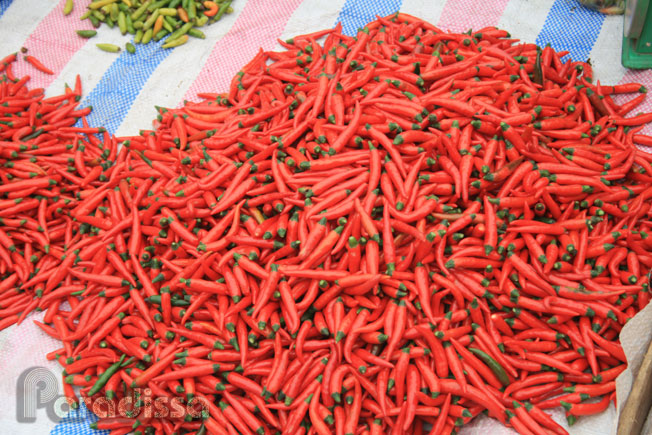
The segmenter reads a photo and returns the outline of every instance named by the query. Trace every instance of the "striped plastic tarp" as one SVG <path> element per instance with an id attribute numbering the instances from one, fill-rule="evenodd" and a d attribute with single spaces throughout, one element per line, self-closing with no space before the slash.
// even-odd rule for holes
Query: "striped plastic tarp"
<path id="1" fill-rule="evenodd" d="M 575 0 L 375 0 L 234 0 L 234 12 L 216 24 L 205 28 L 206 38 L 172 50 L 163 50 L 158 43 L 138 45 L 136 54 L 110 54 L 98 51 L 95 42 L 111 42 L 122 46 L 132 38 L 103 26 L 95 38 L 88 40 L 77 37 L 74 30 L 90 28 L 88 21 L 80 21 L 83 1 L 78 1 L 74 12 L 65 18 L 62 13 L 65 0 L 0 0 L 0 57 L 25 47 L 55 72 L 53 76 L 21 68 L 15 69 L 18 75 L 28 73 L 32 76 L 31 86 L 46 88 L 46 92 L 53 95 L 62 91 L 64 84 L 74 82 L 76 74 L 80 74 L 85 90 L 81 105 L 94 107 L 88 121 L 93 125 L 104 125 L 111 133 L 129 135 L 150 127 L 155 115 L 154 105 L 174 107 L 196 98 L 197 92 L 216 92 L 226 90 L 233 74 L 262 48 L 267 50 L 277 48 L 277 39 L 333 26 L 341 21 L 344 33 L 351 35 L 378 15 L 387 15 L 399 10 L 425 19 L 446 30 L 461 31 L 495 25 L 506 29 L 516 38 L 541 45 L 549 44 L 557 50 L 566 50 L 573 59 L 591 59 L 597 77 L 604 83 L 636 81 L 652 87 L 652 73 L 648 71 L 629 72 L 619 64 L 623 17 L 607 17 L 584 8 Z M 29 366 L 43 366 L 55 373 L 61 373 L 58 364 L 44 361 L 44 354 L 57 348 L 58 343 L 40 333 L 31 321 L 0 333 L 0 395 L 6 399 L 0 408 L 1 433 L 101 434 L 87 427 L 94 420 L 91 412 L 83 409 L 56 421 L 48 416 L 45 409 L 37 409 L 35 423 L 17 423 L 16 379 Z M 611 434 L 616 410 L 612 409 L 594 418 L 581 420 L 570 432 L 576 434 Z M 505 434 L 513 432 L 486 418 L 480 418 L 460 433 L 469 434 L 480 433 Z M 652 100 L 648 99 L 642 108 L 652 111 Z M 559 412 L 554 417 L 563 424 L 563 414 Z"/>

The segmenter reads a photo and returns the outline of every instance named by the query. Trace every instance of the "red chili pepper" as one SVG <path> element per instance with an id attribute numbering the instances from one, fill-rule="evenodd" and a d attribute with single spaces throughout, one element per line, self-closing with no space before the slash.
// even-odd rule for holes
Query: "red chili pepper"
<path id="1" fill-rule="evenodd" d="M 283 42 L 283 52 L 260 52 L 232 81 L 228 94 L 207 93 L 177 109 L 159 109 L 155 129 L 118 139 L 86 120 L 91 108 L 76 109 L 81 80 L 60 96 L 44 99 L 42 90 L 28 90 L 28 77 L 13 81 L 11 55 L 0 64 L 7 78 L 0 83 L 0 191 L 0 329 L 21 320 L 37 306 L 47 311 L 40 329 L 65 343 L 56 358 L 70 370 L 66 393 L 73 401 L 70 384 L 83 385 L 82 398 L 122 354 L 131 355 L 98 392 L 119 401 L 135 387 L 149 387 L 154 397 L 207 398 L 208 419 L 170 419 L 108 420 L 97 423 L 126 434 L 136 422 L 140 430 L 230 433 L 277 430 L 320 433 L 421 432 L 425 421 L 438 433 L 450 431 L 483 411 L 525 433 L 563 432 L 540 408 L 564 405 L 570 418 L 608 406 L 615 377 L 626 367 L 618 337 L 624 323 L 649 302 L 649 250 L 650 156 L 634 148 L 652 143 L 637 127 L 649 114 L 623 119 L 643 98 L 617 106 L 609 95 L 640 90 L 640 85 L 594 86 L 586 63 L 561 62 L 560 54 L 547 46 L 537 60 L 536 46 L 509 40 L 505 31 L 489 27 L 468 35 L 446 33 L 414 17 L 401 13 L 372 22 L 354 38 L 341 34 L 341 27 Z M 576 403 L 584 394 L 602 398 L 598 406 Z M 216 405 L 211 393 L 225 392 Z"/>
<path id="2" fill-rule="evenodd" d="M 40 61 L 33 56 L 29 55 L 28 55 L 24 57 L 24 59 L 38 70 L 47 74 L 52 75 L 54 74 L 54 72 L 48 68 L 43 65 Z"/>

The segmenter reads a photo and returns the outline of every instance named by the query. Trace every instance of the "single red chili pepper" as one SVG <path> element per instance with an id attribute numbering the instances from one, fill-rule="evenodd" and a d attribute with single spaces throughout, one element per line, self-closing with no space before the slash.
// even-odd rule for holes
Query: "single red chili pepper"
<path id="1" fill-rule="evenodd" d="M 24 59 L 38 70 L 47 74 L 52 75 L 54 74 L 54 72 L 45 66 L 37 59 L 34 56 L 28 55 L 24 57 Z"/>

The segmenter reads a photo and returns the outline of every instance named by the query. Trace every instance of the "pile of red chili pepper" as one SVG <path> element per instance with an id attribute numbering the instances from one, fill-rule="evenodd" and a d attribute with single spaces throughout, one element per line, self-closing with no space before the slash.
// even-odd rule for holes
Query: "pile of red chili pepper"
<path id="1" fill-rule="evenodd" d="M 40 328 L 64 344 L 47 356 L 63 364 L 67 397 L 76 404 L 75 386 L 96 414 L 131 398 L 125 415 L 104 417 L 92 426 L 112 433 L 316 434 L 451 433 L 483 412 L 523 434 L 567 433 L 544 410 L 563 406 L 570 424 L 579 416 L 602 412 L 615 398 L 615 379 L 627 365 L 618 337 L 622 326 L 648 303 L 652 240 L 652 157 L 635 146 L 652 144 L 652 138 L 638 133 L 652 114 L 630 115 L 646 94 L 641 84 L 595 85 L 590 64 L 563 59 L 565 54 L 512 40 L 507 32 L 492 27 L 464 34 L 450 34 L 410 15 L 399 14 L 373 21 L 353 37 L 341 34 L 339 27 L 283 41 L 284 52 L 261 52 L 235 76 L 227 93 L 201 94 L 202 101 L 174 109 L 159 108 L 155 129 L 119 139 L 83 121 L 89 109 L 77 109 L 81 85 L 50 98 L 11 76 L 11 56 L 1 62 L 5 75 L 0 85 L 0 305 L 1 329 L 21 320 L 34 309 L 46 310 Z M 172 417 L 173 401 L 203 403 L 205 413 Z M 613 94 L 641 94 L 621 105 L 614 103 Z M 158 415 L 142 411 L 148 401 L 159 400 Z"/>

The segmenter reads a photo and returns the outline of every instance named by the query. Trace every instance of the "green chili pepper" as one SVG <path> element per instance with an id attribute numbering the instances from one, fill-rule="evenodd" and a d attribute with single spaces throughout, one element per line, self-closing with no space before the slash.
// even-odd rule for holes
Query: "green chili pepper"
<path id="1" fill-rule="evenodd" d="M 541 57 L 542 51 L 538 46 L 537 49 L 537 53 L 533 74 L 533 81 L 538 84 L 543 84 L 543 76 L 541 62 Z"/>
<path id="2" fill-rule="evenodd" d="M 118 15 L 118 20 L 117 18 L 118 26 L 122 35 L 124 35 L 128 32 L 127 26 L 126 15 L 121 10 Z"/>
<path id="3" fill-rule="evenodd" d="M 106 21 L 107 18 L 105 14 L 98 10 L 94 10 L 91 12 L 91 16 L 93 16 L 98 19 L 98 20 L 103 22 Z"/>
<path id="4" fill-rule="evenodd" d="M 68 15 L 73 11 L 74 7 L 74 1 L 72 0 L 66 0 L 63 10 L 64 15 Z"/>
<path id="5" fill-rule="evenodd" d="M 164 2 L 158 1 L 153 3 L 152 3 L 148 6 L 147 11 L 150 12 L 154 11 L 154 10 L 159 8 L 163 6 Z"/>
<path id="6" fill-rule="evenodd" d="M 479 357 L 494 373 L 502 385 L 506 386 L 510 384 L 509 378 L 506 372 L 502 366 L 492 357 L 486 353 L 479 349 L 471 347 L 467 349 L 472 353 Z"/>
<path id="7" fill-rule="evenodd" d="M 76 32 L 80 37 L 85 38 L 89 38 L 94 37 L 97 33 L 97 31 L 93 30 L 79 30 Z"/>
<path id="8" fill-rule="evenodd" d="M 154 37 L 155 42 L 156 41 L 160 41 L 163 38 L 170 33 L 165 29 L 163 29 L 157 33 Z"/>
<path id="9" fill-rule="evenodd" d="M 191 28 L 190 30 L 189 28 L 188 35 L 189 35 L 196 38 L 205 39 L 206 37 L 204 33 L 200 30 L 196 28 Z"/>
<path id="10" fill-rule="evenodd" d="M 125 13 L 125 17 L 126 25 L 128 33 L 133 34 L 137 33 L 136 32 L 136 30 L 133 25 L 133 20 L 132 22 L 131 16 Z"/>
<path id="11" fill-rule="evenodd" d="M 119 46 L 113 44 L 107 43 L 99 43 L 95 45 L 100 49 L 107 52 L 116 53 L 120 51 L 121 50 Z"/>
<path id="12" fill-rule="evenodd" d="M 171 17 L 177 16 L 177 9 L 168 7 L 166 8 L 161 8 L 158 10 L 160 15 L 167 16 L 173 16 Z"/>
<path id="13" fill-rule="evenodd" d="M 228 9 L 230 9 L 231 1 L 227 1 L 220 5 L 218 13 L 211 19 L 209 21 L 212 23 L 217 21 L 221 19 L 224 14 L 228 12 Z"/>
<path id="14" fill-rule="evenodd" d="M 134 54 L 136 50 L 134 45 L 129 42 L 127 43 L 126 44 L 126 49 L 129 53 Z"/>
<path id="15" fill-rule="evenodd" d="M 137 21 L 146 11 L 150 3 L 149 0 L 147 0 L 134 12 L 132 13 L 131 17 L 133 21 Z"/>
<path id="16" fill-rule="evenodd" d="M 178 21 L 173 18 L 168 16 L 164 16 L 163 25 L 163 29 L 167 30 L 170 33 L 172 33 L 177 24 L 176 25 L 175 21 Z"/>
<path id="17" fill-rule="evenodd" d="M 92 396 L 100 391 L 105 385 L 108 381 L 120 368 L 125 359 L 125 355 L 123 354 L 118 362 L 113 364 L 103 373 L 98 378 L 96 382 L 93 386 L 88 392 L 88 396 Z"/>
<path id="18" fill-rule="evenodd" d="M 153 29 L 150 28 L 145 31 L 141 42 L 142 44 L 146 44 L 151 41 L 153 32 Z"/>
<path id="19" fill-rule="evenodd" d="M 167 39 L 167 41 L 170 41 L 175 40 L 181 36 L 186 34 L 194 25 L 194 23 L 190 22 L 186 23 L 180 28 L 171 34 Z"/>
<path id="20" fill-rule="evenodd" d="M 88 5 L 88 8 L 91 9 L 96 10 L 116 2 L 118 0 L 98 0 Z"/>
<path id="21" fill-rule="evenodd" d="M 188 41 L 189 38 L 187 34 L 185 34 L 176 39 L 172 40 L 167 40 L 162 46 L 162 48 L 172 48 L 177 47 L 184 44 Z"/>
<path id="22" fill-rule="evenodd" d="M 174 306 L 187 306 L 191 303 L 187 301 L 182 299 L 172 299 L 171 301 L 171 305 Z M 147 298 L 147 302 L 159 305 L 161 304 L 161 296 L 159 295 L 154 295 Z"/>
<path id="23" fill-rule="evenodd" d="M 110 10 L 109 15 L 112 20 L 117 22 L 120 11 L 119 7 L 118 7 L 117 3 L 113 3 L 110 8 Z"/>
<path id="24" fill-rule="evenodd" d="M 197 17 L 196 10 L 195 0 L 190 0 L 189 3 L 189 5 L 187 11 L 189 20 L 193 20 Z"/>
<path id="25" fill-rule="evenodd" d="M 208 16 L 204 15 L 203 15 L 197 19 L 195 23 L 196 27 L 201 27 L 205 25 L 208 22 L 209 18 Z"/>
<path id="26" fill-rule="evenodd" d="M 154 24 L 159 15 L 159 13 L 157 9 L 156 11 L 150 15 L 144 23 L 143 25 L 143 29 L 146 30 L 152 27 Z"/>

